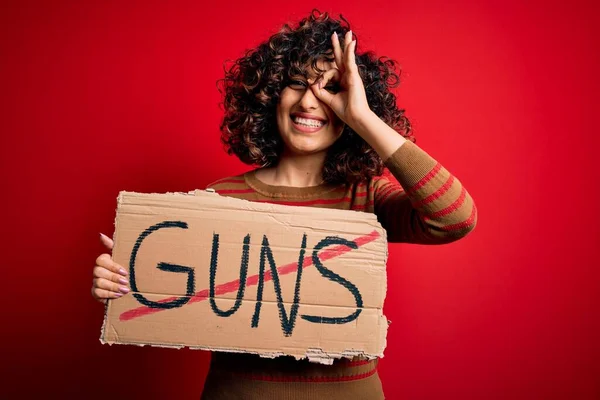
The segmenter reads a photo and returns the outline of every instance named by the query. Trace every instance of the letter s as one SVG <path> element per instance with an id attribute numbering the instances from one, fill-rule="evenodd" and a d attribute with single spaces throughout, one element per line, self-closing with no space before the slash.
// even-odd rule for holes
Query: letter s
<path id="1" fill-rule="evenodd" d="M 322 276 L 345 287 L 355 298 L 357 308 L 355 312 L 345 317 L 329 317 L 306 315 L 300 316 L 305 320 L 315 323 L 342 324 L 350 322 L 356 319 L 361 313 L 363 305 L 362 297 L 357 287 L 352 283 L 324 266 L 319 258 L 318 253 L 322 248 L 332 245 L 343 245 L 357 250 L 358 246 L 354 241 L 350 241 L 340 237 L 334 236 L 329 236 L 320 241 L 313 249 L 312 259 L 315 266 Z"/>

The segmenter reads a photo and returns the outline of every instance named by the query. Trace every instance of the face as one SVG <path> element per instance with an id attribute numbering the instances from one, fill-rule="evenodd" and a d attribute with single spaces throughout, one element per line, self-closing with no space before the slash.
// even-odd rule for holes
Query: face
<path id="1" fill-rule="evenodd" d="M 344 127 L 343 123 L 328 106 L 317 98 L 309 87 L 318 77 L 316 73 L 311 73 L 310 77 L 298 76 L 291 77 L 291 84 L 282 91 L 277 109 L 277 123 L 280 135 L 284 143 L 284 154 L 305 155 L 325 152 L 341 135 Z M 331 68 L 336 64 L 325 61 L 320 61 L 317 66 L 324 71 Z M 329 83 L 325 89 L 335 91 L 334 83 Z"/>

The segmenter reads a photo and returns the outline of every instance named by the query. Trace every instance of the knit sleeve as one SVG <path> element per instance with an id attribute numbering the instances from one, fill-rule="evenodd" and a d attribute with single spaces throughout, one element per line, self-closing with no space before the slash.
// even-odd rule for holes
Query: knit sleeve
<path id="1" fill-rule="evenodd" d="M 465 236 L 474 229 L 477 222 L 477 211 L 473 200 L 460 181 L 451 174 L 427 153 L 411 142 L 406 142 L 387 159 L 385 164 L 398 182 L 383 178 L 374 182 L 374 192 L 375 212 L 388 234 L 388 241 L 424 244 L 440 244 L 452 242 Z"/>

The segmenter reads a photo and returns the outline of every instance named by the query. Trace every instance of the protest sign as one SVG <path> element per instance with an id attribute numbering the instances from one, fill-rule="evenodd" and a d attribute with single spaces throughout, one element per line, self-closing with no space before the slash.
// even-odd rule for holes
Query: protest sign
<path id="1" fill-rule="evenodd" d="M 382 312 L 386 289 L 386 273 L 387 247 L 386 234 L 374 214 L 332 209 L 287 206 L 241 200 L 204 191 L 186 194 L 146 194 L 123 192 L 119 194 L 115 226 L 113 260 L 128 269 L 131 293 L 108 302 L 101 338 L 103 343 L 119 343 L 254 353 L 266 357 L 288 355 L 328 364 L 336 358 L 353 356 L 382 357 L 385 346 L 388 322 Z"/>

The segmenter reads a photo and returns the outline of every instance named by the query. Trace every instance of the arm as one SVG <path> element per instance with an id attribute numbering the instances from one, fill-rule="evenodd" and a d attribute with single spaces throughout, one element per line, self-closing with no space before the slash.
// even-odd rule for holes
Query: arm
<path id="1" fill-rule="evenodd" d="M 459 181 L 435 160 L 414 144 L 408 141 L 385 123 L 369 108 L 362 79 L 359 74 L 355 59 L 356 41 L 352 41 L 352 32 L 347 32 L 344 41 L 344 51 L 336 34 L 331 37 L 337 69 L 333 68 L 324 74 L 321 82 L 316 82 L 311 88 L 317 97 L 332 108 L 337 115 L 357 133 L 379 154 L 392 174 L 400 184 L 386 179 L 378 179 L 373 181 L 375 212 L 388 234 L 388 240 L 392 242 L 404 242 L 428 244 L 438 244 L 451 242 L 463 237 L 473 230 L 477 222 L 477 210 L 472 198 Z M 328 80 L 338 80 L 342 89 L 339 93 L 328 93 L 324 88 Z"/>
<path id="2" fill-rule="evenodd" d="M 371 112 L 356 120 L 354 129 L 376 150 L 400 185 L 387 180 L 380 181 L 375 186 L 375 211 L 388 233 L 388 240 L 392 242 L 406 242 L 426 244 L 438 244 L 451 242 L 463 237 L 473 230 L 477 221 L 477 211 L 472 198 L 459 181 L 427 153 L 411 142 L 406 140 Z"/>
<path id="3" fill-rule="evenodd" d="M 388 239 L 393 242 L 405 242 L 429 244 L 436 244 L 452 242 L 466 235 L 476 226 L 477 212 L 473 201 L 460 182 L 435 160 L 417 146 L 400 135 L 379 118 L 369 107 L 363 83 L 355 61 L 356 42 L 352 40 L 352 32 L 347 32 L 344 41 L 344 51 L 336 34 L 332 35 L 332 44 L 337 68 L 333 68 L 323 74 L 321 80 L 310 86 L 314 93 L 321 101 L 330 106 L 337 115 L 366 141 L 379 155 L 400 184 L 384 179 L 376 180 L 373 185 L 376 214 L 388 232 Z M 330 79 L 339 81 L 342 90 L 337 93 L 329 93 L 323 88 Z"/>
<path id="4" fill-rule="evenodd" d="M 472 198 L 458 179 L 451 174 L 439 163 L 412 142 L 406 142 L 394 152 L 386 161 L 386 165 L 392 174 L 400 184 L 384 178 L 376 181 L 374 187 L 375 212 L 388 234 L 388 241 L 393 242 L 404 242 L 426 244 L 440 244 L 452 242 L 465 236 L 475 228 L 477 221 L 477 211 Z"/>

